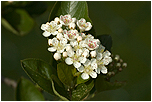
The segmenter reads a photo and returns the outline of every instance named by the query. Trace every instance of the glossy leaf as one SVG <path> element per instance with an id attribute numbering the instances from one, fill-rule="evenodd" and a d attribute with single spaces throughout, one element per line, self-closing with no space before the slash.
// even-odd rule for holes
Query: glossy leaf
<path id="1" fill-rule="evenodd" d="M 44 101 L 44 97 L 43 96 L 40 92 L 41 91 L 37 91 L 39 90 L 28 80 L 24 78 L 21 78 L 18 83 L 16 90 L 16 100 L 19 101 Z"/>
<path id="2" fill-rule="evenodd" d="M 64 15 L 69 14 L 73 17 L 74 17 L 79 20 L 79 19 L 83 18 L 86 19 L 87 22 L 91 22 L 92 26 L 93 24 L 90 18 L 89 19 L 88 10 L 87 2 L 85 1 L 61 1 L 63 2 L 59 1 L 57 2 L 56 2 L 50 14 L 48 21 L 50 21 L 54 20 L 55 17 L 59 17 L 60 15 Z M 92 29 L 88 32 L 86 33 L 90 33 L 95 36 L 95 31 L 93 26 Z"/>
<path id="3" fill-rule="evenodd" d="M 74 68 L 72 65 L 70 66 L 64 63 L 59 63 L 57 66 L 57 73 L 60 80 L 60 81 L 66 85 L 71 86 L 73 86 L 74 83 L 73 82 L 74 77 L 72 73 L 74 71 L 72 71 Z"/>
<path id="4" fill-rule="evenodd" d="M 64 2 L 59 1 L 57 2 L 56 3 L 53 9 L 50 14 L 49 21 L 52 20 L 57 16 L 69 14 L 73 17 L 76 17 L 77 19 L 84 18 L 89 21 L 91 21 L 89 17 L 88 16 L 88 10 L 87 3 L 84 1 L 62 1 Z"/>
<path id="5" fill-rule="evenodd" d="M 38 84 L 42 89 L 48 92 L 53 95 L 55 95 L 52 89 L 52 76 L 55 75 L 56 75 L 56 71 L 52 66 L 47 63 L 43 61 L 38 59 L 34 59 L 30 58 L 31 59 L 26 59 L 21 61 L 22 66 L 24 70 L 34 82 Z M 61 95 L 67 95 L 65 94 L 66 92 L 62 87 L 60 83 L 60 85 L 56 84 L 57 90 Z"/>
<path id="6" fill-rule="evenodd" d="M 100 41 L 102 45 L 107 49 L 105 50 L 111 51 L 112 43 L 112 37 L 110 35 L 104 34 L 105 35 L 100 35 L 96 37 L 100 40 Z"/>
<path id="7" fill-rule="evenodd" d="M 103 76 L 98 76 L 98 78 L 97 78 L 95 83 L 95 87 L 98 93 L 99 92 L 110 90 L 114 90 L 120 88 L 126 84 L 126 82 L 116 82 L 118 81 L 113 82 L 109 82 L 104 79 Z"/>
<path id="8" fill-rule="evenodd" d="M 89 93 L 93 87 L 94 85 L 94 81 L 88 81 L 90 82 L 79 84 L 76 88 L 76 89 L 72 91 L 72 100 L 77 101 L 84 99 Z"/>

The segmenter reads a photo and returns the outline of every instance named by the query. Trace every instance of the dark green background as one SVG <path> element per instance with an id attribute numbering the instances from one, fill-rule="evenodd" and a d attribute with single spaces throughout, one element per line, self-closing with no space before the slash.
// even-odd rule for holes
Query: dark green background
<path id="1" fill-rule="evenodd" d="M 95 2 L 88 2 L 89 15 L 94 24 L 97 35 L 103 34 L 107 34 L 111 35 L 113 40 L 112 52 L 115 56 L 115 54 L 119 54 L 122 59 L 128 64 L 128 67 L 112 79 L 114 80 L 123 81 L 127 81 L 127 85 L 122 88 L 116 90 L 106 91 L 100 93 L 91 100 L 101 100 L 116 101 L 120 100 L 125 101 L 142 101 L 151 100 L 151 2 L 149 1 L 109 1 L 105 2 L 101 1 L 97 1 Z M 41 24 L 46 22 L 48 18 L 50 10 L 55 2 L 45 2 L 47 7 L 48 7 L 46 11 L 39 15 L 33 17 L 35 24 L 32 30 L 27 34 L 23 36 L 18 36 L 12 33 L 6 29 L 1 25 L 1 75 L 12 79 L 17 81 L 21 76 L 28 77 L 22 69 L 20 64 L 20 60 L 27 58 L 38 58 L 42 59 L 47 62 L 51 61 L 50 60 L 50 54 L 47 50 L 47 39 L 42 36 L 42 32 L 40 28 Z M 7 86 L 2 82 L 1 85 L 1 100 L 4 101 L 15 100 L 15 92 L 12 88 Z M 43 7 L 40 5 L 38 11 Z M 48 98 L 48 93 L 47 96 Z"/>

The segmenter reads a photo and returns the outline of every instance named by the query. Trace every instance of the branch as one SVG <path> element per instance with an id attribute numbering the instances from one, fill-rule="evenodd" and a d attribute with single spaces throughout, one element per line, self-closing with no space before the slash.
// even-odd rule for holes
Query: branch
<path id="1" fill-rule="evenodd" d="M 17 86 L 17 82 L 11 79 L 3 77 L 2 75 L 1 78 L 2 83 L 3 82 L 8 86 L 12 87 L 14 90 Z"/>

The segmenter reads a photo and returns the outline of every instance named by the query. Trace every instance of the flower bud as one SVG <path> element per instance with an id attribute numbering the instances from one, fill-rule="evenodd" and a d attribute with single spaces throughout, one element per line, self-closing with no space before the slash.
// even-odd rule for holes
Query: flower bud
<path id="1" fill-rule="evenodd" d="M 92 57 L 96 57 L 96 51 L 92 51 L 90 52 L 91 56 Z"/>
<path id="2" fill-rule="evenodd" d="M 48 42 L 49 46 L 52 46 L 52 39 L 49 39 Z"/>
<path id="3" fill-rule="evenodd" d="M 113 74 L 110 72 L 109 71 L 107 75 L 110 76 Z"/>
<path id="4" fill-rule="evenodd" d="M 115 74 L 116 73 L 112 71 L 111 74 L 112 75 L 114 76 Z"/>
<path id="5" fill-rule="evenodd" d="M 63 52 L 63 57 L 67 57 L 67 52 Z"/>
<path id="6" fill-rule="evenodd" d="M 75 22 L 74 24 L 73 22 L 69 24 L 69 29 L 75 29 Z"/>
<path id="7" fill-rule="evenodd" d="M 117 70 L 121 72 L 122 70 L 122 68 L 120 68 Z"/>
<path id="8" fill-rule="evenodd" d="M 120 60 L 119 60 L 121 64 L 123 61 L 121 58 Z"/>
<path id="9" fill-rule="evenodd" d="M 78 36 L 77 39 L 78 42 L 82 41 L 82 37 L 80 36 Z"/>
<path id="10" fill-rule="evenodd" d="M 62 33 L 63 31 L 62 27 L 61 29 L 60 27 L 58 30 L 59 33 Z"/>
<path id="11" fill-rule="evenodd" d="M 127 63 L 123 63 L 122 67 L 125 68 L 127 67 Z"/>
<path id="12" fill-rule="evenodd" d="M 60 19 L 57 17 L 53 20 L 58 24 L 60 23 Z"/>
<path id="13" fill-rule="evenodd" d="M 120 57 L 119 55 L 115 55 L 115 58 L 113 58 L 117 61 L 119 61 Z"/>
<path id="14" fill-rule="evenodd" d="M 116 67 L 120 68 L 118 67 L 121 67 L 121 65 L 122 64 L 118 63 L 117 62 Z"/>
<path id="15" fill-rule="evenodd" d="M 68 51 L 72 50 L 72 48 L 69 44 L 67 47 L 66 45 L 66 51 Z"/>
<path id="16" fill-rule="evenodd" d="M 57 60 L 61 59 L 61 54 L 59 53 L 55 53 L 54 55 L 54 59 Z"/>

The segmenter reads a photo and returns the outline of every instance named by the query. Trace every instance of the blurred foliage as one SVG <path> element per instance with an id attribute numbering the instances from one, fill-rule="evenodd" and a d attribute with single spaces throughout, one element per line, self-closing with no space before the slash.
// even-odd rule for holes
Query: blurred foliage
<path id="1" fill-rule="evenodd" d="M 16 100 L 19 101 L 44 101 L 44 98 L 40 91 L 28 80 L 24 78 L 21 78 L 18 83 L 16 90 Z"/>
<path id="2" fill-rule="evenodd" d="M 126 86 L 120 89 L 114 90 L 105 91 L 98 94 L 98 95 L 91 99 L 92 100 L 119 101 L 117 100 L 126 101 L 147 101 L 151 100 L 151 66 L 150 51 L 151 45 L 150 41 L 151 41 L 151 1 L 121 1 L 117 2 L 111 1 L 106 2 L 102 1 L 98 2 L 87 2 L 89 10 L 89 15 L 94 25 L 97 35 L 109 34 L 112 37 L 113 43 L 111 51 L 114 54 L 118 54 L 128 63 L 128 67 L 123 71 L 113 78 L 113 80 L 117 79 L 121 81 L 126 80 L 127 82 Z M 22 76 L 27 78 L 29 77 L 25 74 L 20 65 L 20 60 L 27 58 L 38 58 L 43 60 L 49 63 L 52 56 L 47 50 L 47 40 L 42 36 L 42 32 L 40 29 L 41 24 L 47 21 L 51 10 L 55 2 L 51 2 L 49 1 L 45 2 L 41 2 L 27 1 L 23 2 L 19 1 L 11 2 L 1 1 L 1 19 L 2 23 L 1 30 L 1 49 L 1 72 L 2 76 L 17 80 Z M 14 100 L 15 94 L 14 90 L 2 83 L 1 90 L 1 100 L 4 101 Z M 54 100 L 58 100 L 57 97 L 50 96 L 44 92 L 45 99 Z M 7 28 L 9 25 L 9 29 Z M 16 36 L 16 34 L 20 36 Z"/>

